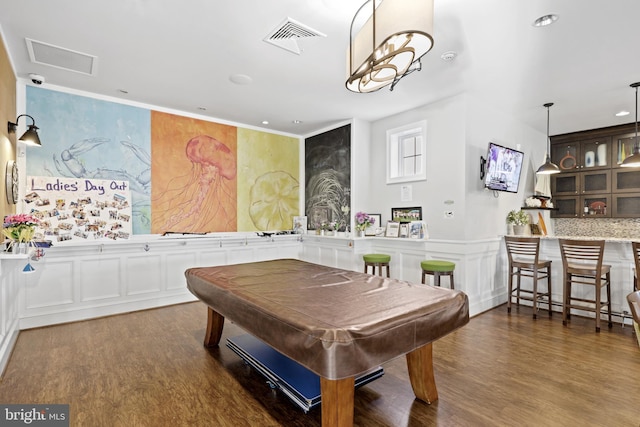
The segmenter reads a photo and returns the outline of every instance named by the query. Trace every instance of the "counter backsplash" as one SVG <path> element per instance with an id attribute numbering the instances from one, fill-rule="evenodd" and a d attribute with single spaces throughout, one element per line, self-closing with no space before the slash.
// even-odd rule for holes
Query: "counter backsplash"
<path id="1" fill-rule="evenodd" d="M 586 218 L 582 219 L 564 218 L 555 218 L 554 223 L 555 236 L 567 236 L 606 237 L 636 239 L 640 239 L 640 218 Z"/>

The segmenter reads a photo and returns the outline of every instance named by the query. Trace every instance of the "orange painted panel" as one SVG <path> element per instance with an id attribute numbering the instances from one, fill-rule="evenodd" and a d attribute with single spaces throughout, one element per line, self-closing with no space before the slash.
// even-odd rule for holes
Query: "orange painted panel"
<path id="1" fill-rule="evenodd" d="M 154 111 L 151 111 L 152 199 L 151 203 L 152 221 L 151 232 L 160 234 L 166 232 L 216 232 L 237 230 L 237 127 Z"/>

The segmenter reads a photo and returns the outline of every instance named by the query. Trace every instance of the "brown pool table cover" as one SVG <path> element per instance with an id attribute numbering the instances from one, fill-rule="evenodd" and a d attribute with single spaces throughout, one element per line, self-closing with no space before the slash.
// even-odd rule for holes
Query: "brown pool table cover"
<path id="1" fill-rule="evenodd" d="M 222 266 L 191 268 L 185 271 L 188 289 L 209 307 L 274 348 L 322 377 L 335 380 L 359 375 L 387 361 L 410 352 L 447 334 L 469 322 L 468 297 L 463 292 L 418 284 L 310 263 L 294 259 L 275 260 Z"/>

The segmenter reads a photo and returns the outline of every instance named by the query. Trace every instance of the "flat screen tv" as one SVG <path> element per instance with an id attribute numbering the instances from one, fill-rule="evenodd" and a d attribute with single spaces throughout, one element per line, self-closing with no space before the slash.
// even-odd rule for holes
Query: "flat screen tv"
<path id="1" fill-rule="evenodd" d="M 492 190 L 517 193 L 520 179 L 524 156 L 523 152 L 509 148 L 490 142 L 488 149 L 486 164 L 485 188 Z"/>

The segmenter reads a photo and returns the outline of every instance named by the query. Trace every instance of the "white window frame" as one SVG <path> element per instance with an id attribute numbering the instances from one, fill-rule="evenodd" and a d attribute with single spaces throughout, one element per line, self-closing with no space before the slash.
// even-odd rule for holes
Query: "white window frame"
<path id="1" fill-rule="evenodd" d="M 396 128 L 388 130 L 386 134 L 387 138 L 387 184 L 426 180 L 426 139 L 427 123 L 425 119 L 421 121 L 412 123 Z M 408 153 L 408 157 L 418 157 L 417 166 L 413 171 L 404 171 L 403 160 L 406 153 L 403 152 L 404 141 L 411 138 L 416 138 L 417 148 L 414 153 Z"/>

